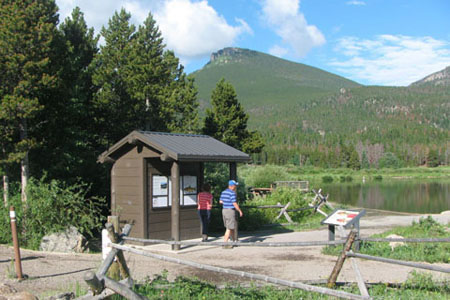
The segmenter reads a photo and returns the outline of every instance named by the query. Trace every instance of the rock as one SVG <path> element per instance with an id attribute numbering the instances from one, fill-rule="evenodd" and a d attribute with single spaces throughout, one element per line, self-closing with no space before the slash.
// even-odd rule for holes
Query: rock
<path id="1" fill-rule="evenodd" d="M 37 300 L 38 298 L 30 293 L 28 292 L 22 291 L 24 292 L 19 292 L 11 286 L 7 284 L 3 283 L 0 283 L 0 300 Z"/>
<path id="2" fill-rule="evenodd" d="M 86 252 L 86 240 L 78 231 L 74 226 L 70 226 L 69 228 L 62 232 L 54 233 L 43 237 L 40 246 L 40 250 L 45 251 L 55 252 L 76 253 Z"/>
<path id="3" fill-rule="evenodd" d="M 450 210 L 446 210 L 448 211 L 443 211 L 439 214 L 446 215 L 450 215 Z"/>
<path id="4" fill-rule="evenodd" d="M 0 283 L 0 295 L 11 294 L 11 293 L 15 293 L 17 292 L 13 287 L 9 285 L 4 283 Z"/>
<path id="5" fill-rule="evenodd" d="M 390 242 L 389 244 L 391 248 L 392 252 L 396 247 L 405 245 L 405 243 L 403 242 Z M 392 235 L 389 235 L 385 238 L 398 239 L 402 239 L 405 237 L 394 234 L 390 234 Z"/>

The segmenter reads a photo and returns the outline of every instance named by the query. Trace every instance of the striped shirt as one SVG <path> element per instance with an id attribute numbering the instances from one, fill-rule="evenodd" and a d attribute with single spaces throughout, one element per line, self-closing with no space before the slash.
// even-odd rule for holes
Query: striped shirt
<path id="1" fill-rule="evenodd" d="M 234 207 L 233 203 L 235 203 L 237 199 L 236 198 L 236 193 L 230 189 L 226 189 L 221 193 L 220 200 L 221 201 L 223 202 L 223 208 L 226 209 L 234 209 Z"/>
<path id="2" fill-rule="evenodd" d="M 198 207 L 199 210 L 211 210 L 212 204 L 213 195 L 211 193 L 207 192 L 200 192 L 197 197 Z"/>

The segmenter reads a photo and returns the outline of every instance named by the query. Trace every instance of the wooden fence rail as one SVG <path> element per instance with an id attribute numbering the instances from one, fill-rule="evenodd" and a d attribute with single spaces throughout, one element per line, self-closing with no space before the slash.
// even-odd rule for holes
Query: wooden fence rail
<path id="1" fill-rule="evenodd" d="M 418 263 L 408 261 L 404 261 L 386 258 L 374 256 L 366 255 L 365 254 L 355 253 L 349 251 L 345 253 L 347 256 L 376 261 L 394 264 L 407 266 L 417 268 L 425 269 L 429 270 L 442 272 L 446 273 L 450 273 L 450 268 L 441 267 L 439 266 L 429 265 Z"/>
<path id="2" fill-rule="evenodd" d="M 379 238 L 359 238 L 354 229 L 349 234 L 346 240 L 298 242 L 280 242 L 276 243 L 268 242 L 213 242 L 171 241 L 155 239 L 145 239 L 128 237 L 132 227 L 130 224 L 126 224 L 120 236 L 115 233 L 112 225 L 107 223 L 106 227 L 109 233 L 111 250 L 96 273 L 89 271 L 85 274 L 85 280 L 92 290 L 91 294 L 80 298 L 86 300 L 98 300 L 103 299 L 115 292 L 129 299 L 136 300 L 148 299 L 134 292 L 131 288 L 133 284 L 122 251 L 126 251 L 160 260 L 181 264 L 210 271 L 234 275 L 276 284 L 347 299 L 371 299 L 355 258 L 365 259 L 441 272 L 450 273 L 450 268 L 385 258 L 355 253 L 351 249 L 353 244 L 359 241 L 374 242 L 409 242 L 413 243 L 434 242 L 450 242 L 450 238 L 401 238 L 397 239 Z M 328 287 L 319 287 L 303 283 L 280 279 L 269 276 L 228 269 L 165 256 L 123 245 L 124 241 L 132 241 L 150 244 L 160 244 L 194 246 L 222 246 L 226 245 L 239 246 L 268 247 L 294 247 L 335 245 L 346 244 L 327 282 Z M 350 258 L 361 295 L 331 289 L 335 284 L 346 257 Z M 114 281 L 105 275 L 116 257 L 122 274 L 129 277 L 121 281 Z M 282 207 L 282 211 L 287 212 L 287 206 L 277 205 L 277 209 Z"/>
<path id="3" fill-rule="evenodd" d="M 450 238 L 359 238 L 360 241 L 371 242 L 401 242 L 422 243 L 433 242 L 437 243 L 446 242 L 450 242 Z"/>
<path id="4" fill-rule="evenodd" d="M 298 247 L 315 246 L 336 245 L 345 244 L 345 240 L 325 241 L 319 241 L 297 242 L 210 242 L 182 241 L 171 241 L 155 239 L 146 239 L 130 237 L 125 236 L 122 240 L 139 242 L 151 244 L 164 244 L 173 245 L 196 246 L 225 246 L 229 245 L 234 246 L 239 246 L 262 247 Z"/>
<path id="5" fill-rule="evenodd" d="M 193 267 L 215 272 L 234 275 L 241 277 L 245 277 L 254 280 L 259 280 L 272 283 L 301 289 L 307 291 L 316 292 L 346 299 L 368 299 L 370 298 L 358 295 L 326 288 L 322 287 L 318 287 L 302 283 L 284 280 L 264 275 L 229 269 L 188 261 L 156 254 L 126 246 L 115 244 L 111 244 L 113 248 L 161 260 Z"/>

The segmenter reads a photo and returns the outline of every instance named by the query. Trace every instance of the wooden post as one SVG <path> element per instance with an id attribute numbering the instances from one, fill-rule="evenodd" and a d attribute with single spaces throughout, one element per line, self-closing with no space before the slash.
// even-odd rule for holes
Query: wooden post
<path id="1" fill-rule="evenodd" d="M 370 297 L 366 286 L 363 278 L 359 269 L 358 265 L 356 261 L 353 257 L 350 257 L 350 260 L 352 264 L 353 270 L 354 270 L 358 286 L 362 296 L 369 297 Z"/>
<path id="2" fill-rule="evenodd" d="M 124 255 L 122 251 L 118 251 L 116 256 L 117 256 L 120 273 L 123 279 L 124 278 L 128 278 L 130 277 L 130 273 L 125 260 Z M 114 230 L 115 229 L 112 223 L 107 223 L 105 226 L 108 232 L 109 237 L 112 243 L 117 243 L 118 241 L 118 236 Z M 118 218 L 114 218 L 116 219 L 117 222 Z M 117 224 L 118 226 L 118 221 Z"/>
<path id="3" fill-rule="evenodd" d="M 8 177 L 7 175 L 3 175 L 3 195 L 4 205 L 6 209 L 8 206 L 9 188 L 9 184 Z"/>
<path id="4" fill-rule="evenodd" d="M 356 235 L 356 231 L 352 230 L 348 236 L 346 243 L 342 252 L 338 259 L 334 268 L 328 280 L 327 286 L 330 288 L 334 287 L 335 284 L 338 276 L 341 270 L 346 257 L 346 252 L 350 250 L 355 239 Z"/>
<path id="5" fill-rule="evenodd" d="M 129 288 L 126 284 L 119 282 L 113 280 L 105 276 L 103 279 L 106 287 L 121 295 L 127 299 L 132 300 L 146 300 L 147 298 L 136 293 Z"/>
<path id="6" fill-rule="evenodd" d="M 20 250 L 16 223 L 16 218 L 14 206 L 10 206 L 10 213 L 11 229 L 13 242 L 15 262 L 15 267 L 16 275 L 19 280 L 22 280 L 23 278 L 21 262 Z"/>
<path id="7" fill-rule="evenodd" d="M 114 231 L 118 236 L 120 233 L 120 221 L 118 216 L 108 216 L 107 219 L 107 223 L 109 223 L 113 225 Z"/>
<path id="8" fill-rule="evenodd" d="M 173 161 L 171 171 L 172 192 L 171 221 L 171 232 L 172 240 L 176 241 L 180 241 L 180 171 L 178 161 Z M 172 250 L 180 250 L 180 245 L 172 245 Z"/>
<path id="9" fill-rule="evenodd" d="M 97 275 L 99 278 L 105 275 L 114 260 L 114 259 L 117 254 L 118 250 L 113 248 L 104 260 L 102 264 L 97 272 Z M 123 230 L 123 234 L 124 236 L 128 236 L 131 231 L 132 227 L 130 224 L 126 224 Z M 120 241 L 121 244 L 124 241 Z"/>
<path id="10" fill-rule="evenodd" d="M 92 291 L 94 295 L 97 295 L 101 293 L 104 289 L 104 285 L 103 283 L 97 276 L 93 271 L 87 271 L 84 275 L 84 277 L 83 278 Z"/>
<path id="11" fill-rule="evenodd" d="M 329 224 L 328 227 L 328 241 L 334 241 L 335 239 L 335 225 L 333 225 Z"/>
<path id="12" fill-rule="evenodd" d="M 237 180 L 237 167 L 236 162 L 231 162 L 229 165 L 229 176 L 230 180 Z"/>
<path id="13" fill-rule="evenodd" d="M 355 247 L 355 251 L 358 251 L 359 253 L 360 247 L 360 243 L 359 239 L 360 233 L 360 223 L 359 218 L 356 223 L 353 225 L 355 226 L 353 226 L 356 231 L 356 236 Z"/>

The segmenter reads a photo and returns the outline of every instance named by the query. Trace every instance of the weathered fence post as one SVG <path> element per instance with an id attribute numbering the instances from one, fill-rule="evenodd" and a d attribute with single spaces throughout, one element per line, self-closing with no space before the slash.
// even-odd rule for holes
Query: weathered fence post
<path id="1" fill-rule="evenodd" d="M 117 256 L 120 273 L 122 277 L 122 278 L 126 278 L 130 277 L 130 273 L 128 268 L 122 251 L 118 251 L 116 256 Z M 106 229 L 108 232 L 109 237 L 112 243 L 117 243 L 118 241 L 118 236 L 114 230 L 114 225 L 110 223 L 106 223 L 108 224 L 105 224 Z"/>
<path id="2" fill-rule="evenodd" d="M 276 204 L 282 207 L 281 208 L 280 212 L 276 218 L 274 219 L 277 220 L 282 216 L 280 215 L 284 215 L 289 223 L 293 223 L 292 219 L 290 217 L 287 212 L 288 207 L 290 206 L 291 202 L 288 202 L 286 206 L 283 207 L 281 203 L 279 202 Z"/>
<path id="3" fill-rule="evenodd" d="M 13 206 L 10 206 L 10 212 L 11 230 L 13 242 L 14 251 L 15 263 L 15 269 L 18 280 L 22 280 L 23 278 L 20 251 L 19 243 L 17 231 L 16 219 L 15 210 Z"/>
<path id="4" fill-rule="evenodd" d="M 335 284 L 338 276 L 341 270 L 346 257 L 346 252 L 348 252 L 351 248 L 356 236 L 356 231 L 352 230 L 349 234 L 343 250 L 340 256 L 339 256 L 335 266 L 328 280 L 327 285 L 330 288 L 334 287 Z"/>
<path id="5" fill-rule="evenodd" d="M 87 271 L 84 275 L 84 277 L 83 278 L 92 291 L 93 293 L 93 295 L 97 295 L 101 293 L 102 292 L 104 288 L 104 284 L 97 276 L 93 271 Z"/>
<path id="6" fill-rule="evenodd" d="M 361 274 L 360 270 L 356 261 L 353 257 L 350 257 L 350 260 L 352 264 L 353 269 L 355 273 L 355 276 L 357 281 L 358 287 L 360 291 L 362 296 L 368 297 L 370 296 L 369 294 L 363 278 Z"/>

